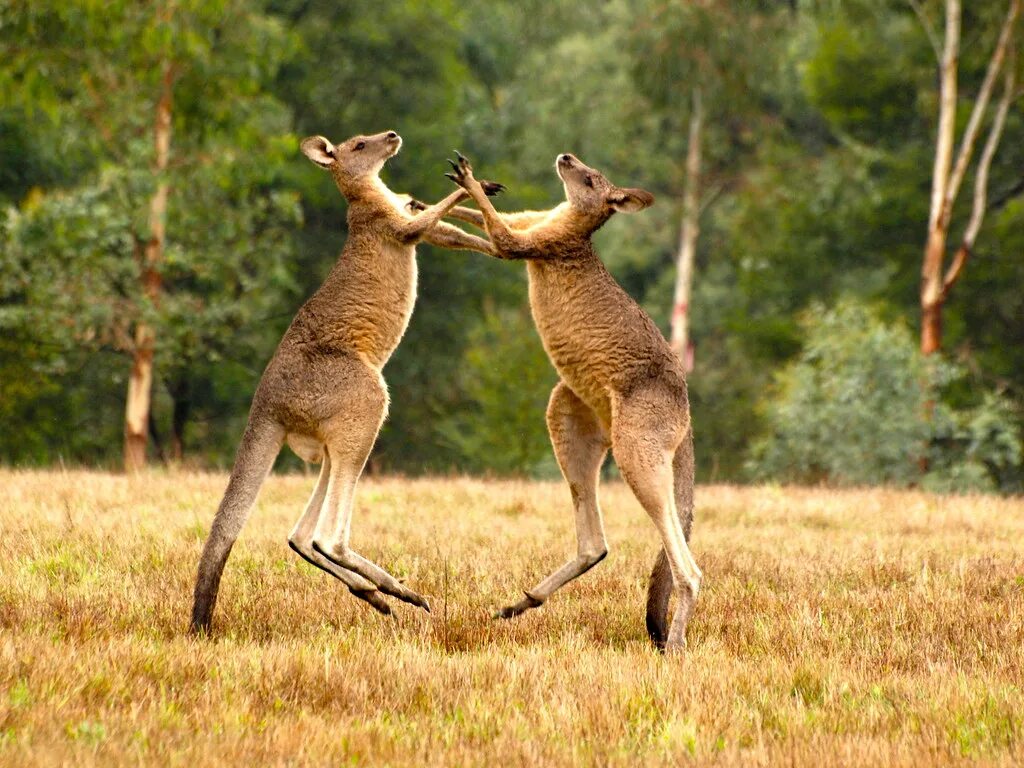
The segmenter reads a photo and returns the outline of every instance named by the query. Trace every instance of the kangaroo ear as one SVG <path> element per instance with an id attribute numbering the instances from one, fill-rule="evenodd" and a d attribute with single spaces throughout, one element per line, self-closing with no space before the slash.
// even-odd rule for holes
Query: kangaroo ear
<path id="1" fill-rule="evenodd" d="M 647 191 L 637 188 L 621 188 L 615 187 L 608 194 L 607 201 L 616 211 L 626 213 L 638 212 L 654 204 L 654 196 Z"/>
<path id="2" fill-rule="evenodd" d="M 335 148 L 330 141 L 321 136 L 312 136 L 304 139 L 300 145 L 301 150 L 309 159 L 320 167 L 327 168 L 331 166 L 335 160 Z"/>

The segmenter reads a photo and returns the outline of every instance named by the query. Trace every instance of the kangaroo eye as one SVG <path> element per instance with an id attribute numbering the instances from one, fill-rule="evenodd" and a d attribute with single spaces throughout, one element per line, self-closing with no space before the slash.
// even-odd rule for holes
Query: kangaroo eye
<path id="1" fill-rule="evenodd" d="M 365 148 L 365 142 L 361 141 L 355 145 L 353 151 L 357 151 L 361 150 Z"/>
<path id="2" fill-rule="evenodd" d="M 588 187 L 593 188 L 594 186 L 593 180 L 591 176 L 586 176 L 584 180 L 584 182 Z"/>

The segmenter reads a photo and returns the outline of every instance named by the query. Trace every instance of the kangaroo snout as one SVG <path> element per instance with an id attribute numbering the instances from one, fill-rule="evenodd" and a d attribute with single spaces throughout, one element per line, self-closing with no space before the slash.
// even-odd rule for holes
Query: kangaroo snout
<path id="1" fill-rule="evenodd" d="M 575 159 L 574 156 L 568 153 L 562 153 L 558 158 L 558 163 L 565 165 L 572 165 Z"/>
<path id="2" fill-rule="evenodd" d="M 385 149 L 392 157 L 398 154 L 402 146 L 402 139 L 398 133 L 392 130 L 384 133 L 383 140 Z"/>

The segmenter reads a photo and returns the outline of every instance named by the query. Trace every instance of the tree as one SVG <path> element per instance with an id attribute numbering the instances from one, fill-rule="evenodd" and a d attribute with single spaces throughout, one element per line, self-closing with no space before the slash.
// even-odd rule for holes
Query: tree
<path id="1" fill-rule="evenodd" d="M 765 42 L 776 23 L 773 14 L 759 10 L 753 4 L 709 1 L 697 3 L 679 4 L 651 0 L 643 5 L 632 44 L 639 54 L 634 77 L 653 110 L 662 114 L 663 126 L 680 135 L 686 117 L 685 161 L 682 165 L 682 211 L 675 260 L 675 277 L 670 322 L 670 344 L 690 369 L 694 363 L 690 329 L 691 296 L 702 210 L 714 196 L 702 174 L 708 158 L 719 178 L 738 168 L 737 151 L 748 143 L 752 124 L 757 118 L 760 94 L 755 82 L 770 64 L 770 45 Z M 666 142 L 665 150 L 673 152 L 677 142 Z M 678 160 L 671 158 L 669 164 L 678 167 Z"/>
<path id="2" fill-rule="evenodd" d="M 1016 49 L 1013 43 L 1016 22 L 1020 12 L 1021 0 L 1011 0 L 960 145 L 954 165 L 953 160 L 955 137 L 961 28 L 961 8 L 959 0 L 946 0 L 944 45 L 940 56 L 934 34 L 920 4 L 910 0 L 928 30 L 940 59 L 940 98 L 927 239 L 924 253 L 920 294 L 921 310 L 921 352 L 927 355 L 937 352 L 942 346 L 942 312 L 951 289 L 960 277 L 973 248 L 986 212 L 989 169 L 999 145 L 1010 105 L 1015 97 Z M 954 204 L 971 159 L 996 81 L 1005 68 L 1003 94 L 997 106 L 976 171 L 972 210 L 959 245 L 948 268 L 944 266 Z"/>
<path id="3" fill-rule="evenodd" d="M 690 116 L 685 167 L 686 179 L 683 201 L 683 212 L 676 269 L 676 277 L 671 316 L 670 345 L 684 363 L 688 372 L 693 368 L 693 348 L 690 340 L 689 311 L 699 226 L 699 200 L 701 157 L 701 137 L 703 121 L 700 85 L 695 85 L 692 90 L 693 103 Z"/>
<path id="4" fill-rule="evenodd" d="M 146 300 L 155 306 L 159 303 L 161 291 L 161 271 L 164 253 L 168 194 L 169 188 L 166 175 L 170 150 L 174 71 L 174 64 L 165 57 L 160 63 L 161 72 L 159 93 L 153 117 L 153 139 L 154 149 L 153 172 L 158 182 L 149 202 L 148 223 L 149 239 L 143 244 L 136 241 L 136 259 L 141 263 L 141 279 Z M 132 363 L 128 383 L 125 412 L 124 464 L 126 471 L 137 471 L 145 465 L 151 406 L 154 350 L 156 341 L 154 328 L 144 320 L 136 323 L 131 347 Z M 163 8 L 164 24 L 170 20 L 171 8 Z"/>
<path id="5" fill-rule="evenodd" d="M 295 198 L 274 191 L 276 169 L 290 143 L 287 114 L 264 93 L 290 43 L 281 26 L 244 0 L 169 0 L 154 7 L 125 2 L 94 6 L 43 2 L 9 8 L 3 47 L 10 63 L 0 86 L 19 97 L 26 115 L 46 115 L 70 152 L 89 152 L 95 160 L 70 187 L 36 194 L 14 219 L 10 260 L 21 273 L 20 290 L 35 298 L 20 316 L 51 332 L 63 344 L 114 350 L 130 358 L 124 414 L 124 466 L 128 471 L 143 467 L 153 422 L 151 411 L 154 365 L 184 303 L 191 306 L 191 328 L 203 328 L 229 295 L 247 282 L 244 272 L 217 286 L 202 280 L 212 261 L 254 268 L 270 276 L 287 249 L 280 226 L 296 222 Z M 216 224 L 198 232 L 186 228 L 207 214 L 204 205 L 216 212 Z M 168 345 L 163 358 L 194 359 L 196 351 Z M 245 312 L 237 310 L 216 317 L 229 330 Z M 251 156 L 245 145 L 257 140 L 264 157 Z M 271 280 L 267 295 L 282 284 Z M 209 335 L 197 346 L 210 348 Z M 246 295 L 249 307 L 260 304 Z M 249 259 L 265 257 L 258 266 Z"/>

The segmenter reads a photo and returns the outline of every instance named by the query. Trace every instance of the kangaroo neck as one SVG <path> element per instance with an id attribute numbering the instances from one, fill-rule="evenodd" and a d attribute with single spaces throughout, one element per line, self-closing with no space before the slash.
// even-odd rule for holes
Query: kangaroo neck
<path id="1" fill-rule="evenodd" d="M 316 346 L 329 353 L 355 353 L 378 369 L 382 368 L 396 348 L 408 325 L 416 299 L 417 273 L 414 245 L 397 241 L 393 235 L 396 219 L 403 216 L 398 198 L 378 179 L 378 184 L 368 185 L 349 199 L 348 236 L 341 254 L 324 283 L 302 310 L 309 320 L 310 335 L 316 337 Z"/>

